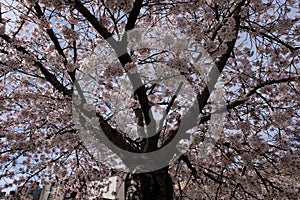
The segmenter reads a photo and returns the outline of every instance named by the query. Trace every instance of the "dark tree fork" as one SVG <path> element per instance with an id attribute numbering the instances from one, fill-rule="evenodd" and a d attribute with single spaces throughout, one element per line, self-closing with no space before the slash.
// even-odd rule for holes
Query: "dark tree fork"
<path id="1" fill-rule="evenodd" d="M 168 171 L 169 167 L 167 166 L 159 170 L 153 172 L 134 174 L 129 174 L 128 179 L 126 182 L 126 190 L 125 194 L 127 199 L 152 199 L 169 200 L 173 199 L 173 183 Z M 133 61 L 128 53 L 124 53 L 124 54 L 118 52 L 126 52 L 126 34 L 120 42 L 118 42 L 111 38 L 112 34 L 104 27 L 100 26 L 97 20 L 84 6 L 80 1 L 75 1 L 74 7 L 85 17 L 94 27 L 104 39 L 108 39 L 109 44 L 113 47 L 117 54 L 123 54 L 119 56 L 119 60 L 123 67 L 128 63 Z M 151 116 L 151 112 L 146 90 L 137 74 L 127 73 L 134 89 L 138 87 L 135 92 L 138 98 L 140 104 L 144 119 L 142 119 L 146 125 L 150 124 Z M 209 74 L 209 81 L 203 91 L 197 95 L 197 103 L 201 112 L 208 101 L 210 94 L 219 77 L 215 75 L 219 74 L 213 71 Z M 128 145 L 123 137 L 116 137 L 122 134 L 116 134 L 117 131 L 112 128 L 100 117 L 101 124 L 107 124 L 102 126 L 103 130 L 111 129 L 108 131 L 104 131 L 108 138 L 116 144 L 120 144 L 119 147 L 127 150 L 132 151 L 132 148 L 128 148 Z M 136 0 L 132 10 L 129 15 L 125 30 L 126 31 L 133 29 L 135 26 L 136 21 L 142 7 L 143 0 Z M 225 65 L 231 54 L 235 45 L 236 38 L 226 43 L 228 47 L 225 53 L 219 56 L 216 65 L 220 73 L 224 69 Z M 147 144 L 138 144 L 137 146 L 142 146 L 147 145 L 146 153 L 147 152 L 158 150 L 159 132 L 147 140 Z M 242 1 L 237 4 L 230 15 L 235 18 L 236 24 L 234 30 L 237 36 L 239 30 L 240 20 L 239 12 L 246 1 Z M 187 115 L 186 118 L 183 118 L 181 123 L 190 124 L 190 120 L 196 120 Z M 151 124 L 155 126 L 151 130 L 155 130 L 156 125 L 153 123 Z M 187 127 L 183 125 L 187 130 L 193 127 Z M 140 148 L 133 151 L 139 152 Z M 176 129 L 173 135 L 177 133 Z M 182 160 L 187 162 L 187 159 Z M 163 144 L 162 147 L 166 145 L 167 144 Z M 142 84 L 143 86 L 137 87 Z M 181 137 L 183 140 L 184 136 Z"/>

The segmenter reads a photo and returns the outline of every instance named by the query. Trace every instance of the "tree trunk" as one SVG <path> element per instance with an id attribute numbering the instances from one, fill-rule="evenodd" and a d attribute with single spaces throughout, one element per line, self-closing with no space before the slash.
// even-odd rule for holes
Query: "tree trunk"
<path id="1" fill-rule="evenodd" d="M 173 185 L 172 180 L 168 172 L 168 165 L 167 167 L 151 172 L 136 174 L 129 174 L 126 179 L 125 186 L 125 192 L 126 200 L 173 200 Z"/>

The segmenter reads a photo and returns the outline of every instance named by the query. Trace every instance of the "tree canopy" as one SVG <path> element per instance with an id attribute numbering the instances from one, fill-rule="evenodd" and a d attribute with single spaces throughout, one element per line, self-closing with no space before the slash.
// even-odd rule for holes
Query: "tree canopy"
<path id="1" fill-rule="evenodd" d="M 0 190 L 15 187 L 25 188 L 36 183 L 43 185 L 58 181 L 64 184 L 63 192 L 76 195 L 77 199 L 89 198 L 92 181 L 106 179 L 112 168 L 133 173 L 151 174 L 150 165 L 155 166 L 164 159 L 165 165 L 157 167 L 154 171 L 164 167 L 165 171 L 159 171 L 151 173 L 160 188 L 162 199 L 295 199 L 300 196 L 300 119 L 300 80 L 299 71 L 300 27 L 299 2 L 292 0 L 223 0 L 219 1 L 203 0 L 162 1 L 124 0 L 2 0 L 0 11 Z M 175 144 L 167 150 L 177 155 L 164 156 L 164 149 L 159 157 L 126 156 L 123 151 L 139 154 L 156 152 L 171 145 Z M 159 182 L 166 175 L 170 176 L 172 183 L 171 189 Z M 134 199 L 129 193 L 134 193 L 128 185 L 127 199 Z M 143 164 L 149 171 L 138 168 L 136 163 Z M 194 53 L 187 54 L 192 47 L 197 47 Z M 139 194 L 142 200 L 149 194 Z M 196 54 L 202 59 L 193 58 Z M 98 131 L 105 133 L 97 136 Z"/>

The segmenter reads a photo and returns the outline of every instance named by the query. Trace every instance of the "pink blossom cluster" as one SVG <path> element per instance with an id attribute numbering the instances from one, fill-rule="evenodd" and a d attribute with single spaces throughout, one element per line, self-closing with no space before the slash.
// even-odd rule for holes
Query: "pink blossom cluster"
<path id="1" fill-rule="evenodd" d="M 63 25 L 61 30 L 63 34 L 63 36 L 64 36 L 66 40 L 70 40 L 74 41 L 72 40 L 77 40 L 79 37 L 78 32 L 75 32 L 77 31 L 71 29 L 65 25 Z"/>
<path id="2" fill-rule="evenodd" d="M 178 70 L 179 72 L 183 72 L 184 73 L 188 72 L 188 68 L 187 61 L 184 59 L 170 59 L 167 63 L 167 64 L 170 68 Z"/>
<path id="3" fill-rule="evenodd" d="M 122 68 L 118 66 L 108 66 L 104 73 L 104 76 L 110 78 L 120 76 L 124 73 Z"/>

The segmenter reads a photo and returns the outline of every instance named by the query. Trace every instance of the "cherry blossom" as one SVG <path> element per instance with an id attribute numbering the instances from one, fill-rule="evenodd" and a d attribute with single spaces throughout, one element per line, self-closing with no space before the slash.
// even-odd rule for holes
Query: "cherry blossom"
<path id="1" fill-rule="evenodd" d="M 32 198 L 26 193 L 27 187 L 43 187 L 52 183 L 64 185 L 57 195 L 65 194 L 78 199 L 88 198 L 92 190 L 103 188 L 106 183 L 95 184 L 94 180 L 106 180 L 111 169 L 127 174 L 126 199 L 298 199 L 300 191 L 299 146 L 300 84 L 299 73 L 300 65 L 299 2 L 292 0 L 283 1 L 263 0 L 182 1 L 100 0 L 81 1 L 77 0 L 4 0 L 0 5 L 0 189 L 4 191 L 15 189 L 22 200 Z M 80 132 L 87 132 L 99 125 L 105 130 L 111 142 L 127 151 L 136 152 L 150 152 L 159 150 L 171 142 L 180 128 L 188 121 L 188 109 L 195 104 L 199 110 L 197 121 L 193 127 L 187 127 L 186 133 L 177 144 L 181 155 L 168 158 L 168 165 L 154 172 L 133 173 L 112 146 L 99 145 L 96 149 L 85 142 L 96 143 L 96 138 L 80 138 Z M 195 54 L 187 44 L 192 40 L 204 47 L 197 50 L 201 56 Z M 145 137 L 151 130 L 160 131 L 158 136 Z M 215 115 L 222 116 L 222 127 L 217 126 Z M 132 83 L 132 79 L 142 81 L 138 90 Z M 76 82 L 92 80 L 89 84 L 79 87 Z M 180 81 L 186 83 L 177 93 L 169 88 L 180 88 Z M 86 112 L 74 112 L 74 104 Z M 90 110 L 96 110 L 97 115 L 89 117 Z M 219 73 L 213 73 L 212 63 L 217 67 Z M 179 80 L 164 78 L 179 76 L 184 78 Z M 90 95 L 89 101 L 84 102 L 86 93 Z M 81 119 L 83 123 L 75 123 L 74 118 Z M 205 63 L 200 68 L 197 63 Z"/>

